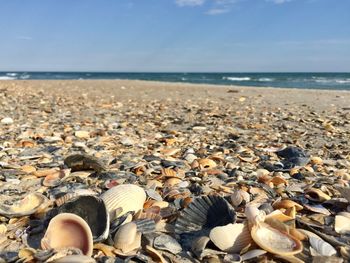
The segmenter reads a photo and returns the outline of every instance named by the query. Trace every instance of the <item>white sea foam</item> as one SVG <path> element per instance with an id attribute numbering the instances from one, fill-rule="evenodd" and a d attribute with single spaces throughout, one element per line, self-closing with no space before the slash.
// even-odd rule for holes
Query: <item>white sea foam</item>
<path id="1" fill-rule="evenodd" d="M 26 79 L 30 78 L 30 75 L 28 74 L 24 74 L 19 77 L 22 79 Z"/>
<path id="2" fill-rule="evenodd" d="M 12 77 L 14 77 L 18 74 L 16 73 L 7 73 L 6 75 Z"/>
<path id="3" fill-rule="evenodd" d="M 232 81 L 248 81 L 252 79 L 249 77 L 223 77 L 223 79 L 224 79 Z"/>
<path id="4" fill-rule="evenodd" d="M 345 84 L 350 83 L 350 79 L 349 78 L 345 79 L 329 79 L 320 77 L 320 78 L 313 77 L 313 80 L 318 83 L 332 83 Z"/>
<path id="5" fill-rule="evenodd" d="M 341 80 L 336 80 L 337 83 L 343 84 L 350 83 L 350 79 L 345 79 Z"/>
<path id="6" fill-rule="evenodd" d="M 268 82 L 273 81 L 275 80 L 272 78 L 259 78 L 258 81 L 264 82 Z"/>
<path id="7" fill-rule="evenodd" d="M 15 77 L 5 76 L 0 76 L 0 80 L 15 80 L 16 78 Z"/>

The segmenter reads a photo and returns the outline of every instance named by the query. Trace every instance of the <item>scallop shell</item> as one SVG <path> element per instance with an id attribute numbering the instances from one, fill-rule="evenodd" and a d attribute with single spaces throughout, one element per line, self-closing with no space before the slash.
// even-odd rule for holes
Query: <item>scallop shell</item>
<path id="1" fill-rule="evenodd" d="M 108 237 L 109 229 L 109 214 L 103 201 L 99 198 L 94 196 L 89 195 L 87 196 L 78 196 L 74 198 L 67 202 L 58 209 L 59 213 L 72 213 L 77 215 L 84 219 L 88 224 L 92 232 L 94 242 L 98 242 L 104 240 Z"/>
<path id="2" fill-rule="evenodd" d="M 220 250 L 231 253 L 238 253 L 252 242 L 252 240 L 249 229 L 247 224 L 229 224 L 225 226 L 219 226 L 212 229 L 209 236 L 211 240 Z"/>
<path id="3" fill-rule="evenodd" d="M 141 235 L 142 234 L 137 231 L 137 225 L 133 222 L 131 222 L 121 226 L 116 233 L 114 237 L 114 247 L 118 249 L 123 253 L 129 253 L 134 250 L 138 249 L 141 245 Z"/>
<path id="4" fill-rule="evenodd" d="M 45 234 L 41 241 L 41 245 L 43 249 L 57 249 L 71 247 L 79 248 L 85 256 L 91 256 L 93 249 L 93 237 L 90 228 L 84 219 L 74 214 L 68 213 L 62 213 L 52 218 L 49 224 Z"/>
<path id="5" fill-rule="evenodd" d="M 287 256 L 296 254 L 301 252 L 303 248 L 302 243 L 297 239 L 290 235 L 286 233 L 276 229 L 263 222 L 259 222 L 253 226 L 251 231 L 251 235 L 256 244 L 265 250 L 269 252 L 274 254 Z"/>
<path id="6" fill-rule="evenodd" d="M 305 191 L 306 195 L 307 198 L 312 201 L 319 202 L 323 202 L 331 199 L 331 197 L 319 189 L 313 188 L 311 188 Z"/>
<path id="7" fill-rule="evenodd" d="M 143 208 L 143 204 L 145 203 L 146 199 L 146 194 L 144 190 L 140 187 L 136 185 L 128 184 L 122 184 L 124 185 L 119 185 L 112 188 L 107 191 L 101 195 L 101 199 L 105 202 L 107 209 L 111 216 L 111 219 L 113 219 L 113 212 L 118 208 L 122 208 L 122 212 L 118 215 L 120 216 L 130 211 L 138 211 Z"/>
<path id="8" fill-rule="evenodd" d="M 21 200 L 14 202 L 12 205 L 0 204 L 0 215 L 5 216 L 10 218 L 15 217 L 20 217 L 33 214 L 46 202 L 49 200 L 46 197 L 39 193 L 31 193 L 26 196 Z"/>
<path id="9" fill-rule="evenodd" d="M 221 226 L 226 225 L 229 223 L 234 223 L 236 218 L 235 212 L 233 208 L 223 197 L 217 196 L 203 196 L 195 199 L 182 211 L 176 222 L 175 226 L 175 230 L 177 234 L 185 233 L 189 233 L 200 232 L 204 230 L 209 233 L 210 229 L 217 226 Z"/>
<path id="10" fill-rule="evenodd" d="M 335 231 L 340 234 L 350 234 L 350 213 L 346 212 L 342 212 L 335 216 Z"/>

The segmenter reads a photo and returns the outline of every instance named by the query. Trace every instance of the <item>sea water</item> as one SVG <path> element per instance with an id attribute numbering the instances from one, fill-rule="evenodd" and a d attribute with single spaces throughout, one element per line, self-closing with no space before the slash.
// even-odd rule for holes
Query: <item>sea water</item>
<path id="1" fill-rule="evenodd" d="M 0 80 L 13 80 L 17 79 L 22 80 L 31 79 L 54 80 L 95 79 L 120 79 L 141 80 L 164 81 L 169 82 L 194 83 L 228 85 L 267 87 L 294 88 L 313 89 L 350 90 L 350 73 L 261 73 L 185 73 L 153 73 L 131 72 L 0 72 Z"/>

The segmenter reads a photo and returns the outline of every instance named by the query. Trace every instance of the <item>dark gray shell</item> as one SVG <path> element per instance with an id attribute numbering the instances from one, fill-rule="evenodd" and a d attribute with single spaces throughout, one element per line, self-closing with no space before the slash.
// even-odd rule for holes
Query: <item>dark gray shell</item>
<path id="1" fill-rule="evenodd" d="M 107 239 L 109 231 L 109 214 L 104 203 L 100 198 L 93 196 L 79 196 L 72 199 L 68 202 L 58 208 L 59 213 L 73 213 L 83 218 L 87 222 L 91 229 L 93 236 L 94 242 L 98 242 Z"/>
<path id="2" fill-rule="evenodd" d="M 189 206 L 182 211 L 176 222 L 175 227 L 175 231 L 177 234 L 202 232 L 201 235 L 205 235 L 209 233 L 210 229 L 211 229 L 217 226 L 222 226 L 230 223 L 234 223 L 236 219 L 236 215 L 234 210 L 232 206 L 222 197 L 218 196 L 203 196 L 197 198 L 191 202 Z"/>
<path id="3" fill-rule="evenodd" d="M 97 172 L 101 172 L 106 170 L 104 163 L 100 160 L 93 156 L 88 155 L 84 154 L 74 154 L 69 156 L 64 159 L 64 164 L 68 167 L 73 171 L 93 170 Z"/>

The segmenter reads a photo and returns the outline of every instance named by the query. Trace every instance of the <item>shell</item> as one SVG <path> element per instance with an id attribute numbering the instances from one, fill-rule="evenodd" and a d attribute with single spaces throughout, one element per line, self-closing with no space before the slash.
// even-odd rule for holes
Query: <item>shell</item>
<path id="1" fill-rule="evenodd" d="M 245 209 L 245 214 L 247 218 L 249 223 L 254 224 L 255 224 L 258 222 L 263 222 L 265 219 L 266 215 L 264 211 L 263 210 L 259 210 L 257 206 L 253 205 L 247 205 Z"/>
<path id="2" fill-rule="evenodd" d="M 177 254 L 181 252 L 182 251 L 182 247 L 181 246 L 177 241 L 177 240 L 170 236 L 165 234 L 161 234 L 154 239 L 154 243 L 153 246 L 157 249 L 164 250 L 174 254 Z"/>
<path id="3" fill-rule="evenodd" d="M 51 262 L 56 263 L 72 263 L 76 262 L 83 263 L 94 263 L 96 262 L 95 259 L 92 258 L 87 256 L 79 255 L 68 255 L 70 256 L 66 256 L 53 261 Z"/>
<path id="4" fill-rule="evenodd" d="M 114 237 L 114 247 L 118 249 L 123 253 L 129 253 L 139 248 L 141 244 L 141 235 L 142 234 L 137 231 L 137 225 L 133 222 L 131 222 L 121 226 L 116 233 Z"/>
<path id="5" fill-rule="evenodd" d="M 286 215 L 279 210 L 276 210 L 266 216 L 266 219 L 271 218 L 278 220 L 282 222 L 291 221 L 289 220 L 294 220 L 294 218 Z M 295 210 L 295 207 L 291 207 L 294 208 Z"/>
<path id="6" fill-rule="evenodd" d="M 244 200 L 246 204 L 250 202 L 250 195 L 246 191 L 240 190 L 236 190 L 231 196 L 231 203 L 236 207 L 240 205 Z"/>
<path id="7" fill-rule="evenodd" d="M 10 218 L 15 217 L 20 217 L 33 214 L 46 202 L 49 200 L 46 197 L 39 193 L 31 193 L 26 196 L 21 200 L 14 202 L 12 205 L 0 204 L 0 215 L 5 216 Z"/>
<path id="8" fill-rule="evenodd" d="M 106 170 L 106 168 L 104 164 L 99 160 L 96 157 L 84 154 L 74 154 L 69 156 L 64 159 L 64 164 L 71 169 L 72 172 L 76 171 L 87 170 L 93 170 L 97 172 L 101 172 Z"/>
<path id="9" fill-rule="evenodd" d="M 252 240 L 249 229 L 248 230 L 248 225 L 244 224 L 227 224 L 229 225 L 216 227 L 211 230 L 209 236 L 211 240 L 220 250 L 231 253 L 238 253 L 252 242 Z"/>
<path id="10" fill-rule="evenodd" d="M 112 188 L 107 191 L 101 195 L 101 199 L 105 202 L 107 209 L 111 216 L 111 219 L 113 219 L 113 212 L 118 208 L 122 208 L 122 212 L 118 215 L 120 216 L 130 211 L 138 211 L 143 208 L 143 204 L 145 203 L 146 199 L 146 194 L 144 190 L 140 187 L 136 185 L 128 184 L 122 184 L 124 185 L 119 185 Z"/>
<path id="11" fill-rule="evenodd" d="M 345 200 L 346 198 L 349 203 L 350 201 L 350 188 L 348 187 L 338 187 L 336 188 L 341 194 L 343 198 L 344 196 Z"/>
<path id="12" fill-rule="evenodd" d="M 291 207 L 295 206 L 296 210 L 299 211 L 303 209 L 303 206 L 291 200 L 287 199 L 279 201 L 278 201 L 273 204 L 273 208 L 278 209 L 283 208 L 287 209 Z"/>
<path id="13" fill-rule="evenodd" d="M 41 241 L 41 245 L 43 249 L 56 249 L 69 247 L 73 247 L 78 248 L 82 251 L 84 255 L 88 256 L 92 256 L 93 246 L 93 237 L 90 228 L 84 219 L 74 214 L 68 213 L 62 213 L 52 218 L 49 224 L 45 234 Z"/>
<path id="14" fill-rule="evenodd" d="M 202 170 L 215 168 L 217 166 L 216 162 L 210 159 L 198 159 L 197 161 L 199 165 L 199 168 Z"/>
<path id="15" fill-rule="evenodd" d="M 109 229 L 109 214 L 103 201 L 99 198 L 94 196 L 89 195 L 87 196 L 78 196 L 74 198 L 67 202 L 58 209 L 59 213 L 72 213 L 77 215 L 84 219 L 88 224 L 91 230 L 93 237 L 94 242 L 98 242 L 104 240 L 108 237 Z"/>
<path id="16" fill-rule="evenodd" d="M 318 237 L 310 237 L 309 240 L 311 247 L 315 250 L 316 254 L 318 254 L 322 256 L 331 256 L 336 254 L 337 252 L 330 244 L 326 242 L 322 239 Z M 312 254 L 312 251 L 311 252 Z"/>
<path id="17" fill-rule="evenodd" d="M 209 234 L 210 229 L 217 226 L 221 226 L 225 225 L 229 223 L 234 223 L 236 219 L 236 215 L 234 210 L 232 206 L 222 197 L 218 196 L 203 196 L 195 199 L 182 211 L 176 222 L 175 226 L 175 230 L 177 234 L 185 233 L 189 233 L 200 232 L 203 230 Z"/>
<path id="18" fill-rule="evenodd" d="M 323 202 L 331 199 L 331 197 L 319 189 L 313 188 L 311 188 L 305 191 L 306 195 L 307 198 L 312 201 L 319 202 Z"/>
<path id="19" fill-rule="evenodd" d="M 286 233 L 276 229 L 263 222 L 259 222 L 253 226 L 251 231 L 251 235 L 256 244 L 265 250 L 269 252 L 274 254 L 287 256 L 296 254 L 301 252 L 303 248 L 302 243 L 297 239 L 290 235 Z"/>
<path id="20" fill-rule="evenodd" d="M 44 186 L 51 187 L 57 186 L 61 183 L 61 179 L 67 176 L 67 175 L 71 172 L 67 169 L 63 170 L 60 170 L 54 173 L 48 175 L 44 178 L 43 183 Z"/>
<path id="21" fill-rule="evenodd" d="M 346 212 L 342 212 L 335 216 L 335 231 L 340 234 L 350 234 L 350 213 Z"/>
<path id="22" fill-rule="evenodd" d="M 242 255 L 241 258 L 242 262 L 243 262 L 250 259 L 257 257 L 258 257 L 267 253 L 267 251 L 259 249 L 253 249 L 255 250 L 250 250 L 250 251 Z"/>

